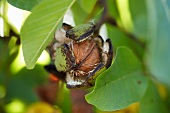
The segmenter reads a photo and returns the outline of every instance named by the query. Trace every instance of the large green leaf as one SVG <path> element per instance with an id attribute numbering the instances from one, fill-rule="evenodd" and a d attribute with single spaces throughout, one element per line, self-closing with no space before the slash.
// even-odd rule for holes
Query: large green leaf
<path id="1" fill-rule="evenodd" d="M 90 94 L 86 95 L 86 99 L 89 103 L 94 105 L 101 110 L 106 111 L 110 111 L 122 109 L 135 102 L 140 100 L 144 93 L 146 89 L 147 85 L 147 80 L 144 76 L 141 70 L 141 64 L 139 60 L 137 58 L 130 50 L 124 47 L 120 47 L 119 49 L 118 47 L 116 58 L 114 63 L 108 70 L 103 73 L 97 78 L 95 87 L 93 91 Z"/>
<path id="2" fill-rule="evenodd" d="M 140 104 L 140 113 L 168 113 L 166 108 L 162 100 L 161 99 L 159 94 L 155 85 L 152 81 L 149 81 L 148 87 L 143 98 L 141 99 Z"/>
<path id="3" fill-rule="evenodd" d="M 30 11 L 31 9 L 42 1 L 44 0 L 7 0 L 10 4 L 18 8 Z"/>
<path id="4" fill-rule="evenodd" d="M 147 58 L 147 62 L 151 72 L 152 72 L 152 74 L 156 76 L 158 80 L 164 83 L 169 85 L 170 88 L 170 85 L 170 46 L 169 41 L 170 43 L 170 15 L 169 17 L 170 2 L 167 0 L 148 0 L 147 3 L 147 8 L 148 26 L 149 26 L 147 30 L 148 31 L 147 35 L 148 41 L 148 50 L 146 54 Z"/>
<path id="5" fill-rule="evenodd" d="M 31 14 L 27 19 L 21 30 L 21 38 L 23 53 L 26 65 L 27 65 L 27 68 L 32 69 L 35 65 L 36 62 L 38 58 L 42 52 L 51 41 L 53 38 L 55 31 L 59 24 L 62 20 L 63 17 L 66 12 L 72 5 L 75 1 L 75 0 L 46 0 L 42 2 L 33 9 Z"/>

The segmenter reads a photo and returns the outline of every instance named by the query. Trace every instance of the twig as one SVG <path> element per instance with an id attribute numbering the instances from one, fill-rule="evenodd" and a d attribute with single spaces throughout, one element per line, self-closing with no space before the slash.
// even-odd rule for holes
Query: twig
<path id="1" fill-rule="evenodd" d="M 102 24 L 106 22 L 106 20 L 108 13 L 107 15 L 108 12 L 107 5 L 105 1 L 106 0 L 99 0 L 99 4 L 100 2 L 101 4 L 104 8 L 102 15 L 100 19 L 96 24 L 95 34 L 98 34 L 99 32 L 99 30 L 102 25 Z"/>

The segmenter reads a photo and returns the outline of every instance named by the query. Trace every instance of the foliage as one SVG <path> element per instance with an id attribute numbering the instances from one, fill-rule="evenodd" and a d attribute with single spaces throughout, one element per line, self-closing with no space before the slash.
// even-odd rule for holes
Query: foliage
<path id="1" fill-rule="evenodd" d="M 25 62 L 28 68 L 33 68 L 38 58 L 42 52 L 47 46 L 51 41 L 53 38 L 54 33 L 58 25 L 59 27 L 59 24 L 61 28 L 60 22 L 68 9 L 74 2 L 75 1 L 62 0 L 64 1 L 57 0 L 59 1 L 53 0 L 49 0 L 51 1 L 44 1 L 33 9 L 31 14 L 27 19 L 25 23 L 22 28 L 21 33 L 21 42 L 23 45 L 23 52 L 25 60 Z M 48 7 L 43 7 L 47 5 L 45 4 L 54 4 L 52 5 L 48 5 Z M 32 41 L 30 40 L 34 39 L 34 41 Z M 29 49 L 28 47 L 29 45 Z M 31 53 L 30 51 L 31 49 Z"/>
<path id="2" fill-rule="evenodd" d="M 21 0 L 7 0 L 10 4 L 21 9 L 22 9 L 26 10 L 31 11 L 33 7 L 40 3 L 40 2 L 44 0 L 31 0 L 27 1 Z"/>
<path id="3" fill-rule="evenodd" d="M 139 61 L 131 51 L 124 47 L 119 47 L 121 48 L 118 48 L 116 53 L 117 53 L 114 64 L 106 71 L 100 75 L 96 82 L 96 86 L 92 92 L 86 96 L 86 100 L 95 105 L 100 109 L 103 110 L 110 110 L 108 111 L 118 110 L 126 107 L 126 106 L 131 104 L 131 103 L 139 101 L 143 96 L 146 90 L 147 86 L 147 80 L 144 76 L 142 72 L 142 66 Z M 111 101 L 113 102 L 108 102 Z"/>
<path id="4" fill-rule="evenodd" d="M 0 5 L 4 10 L 0 16 L 4 21 L 4 31 L 5 35 L 0 37 L 0 112 L 8 112 L 7 107 L 10 103 L 16 99 L 18 99 L 26 105 L 32 104 L 40 100 L 39 96 L 36 92 L 37 87 L 47 85 L 49 77 L 42 65 L 36 65 L 37 60 L 45 49 L 53 39 L 55 31 L 60 28 L 67 10 L 71 10 L 75 24 L 80 24 L 92 21 L 96 24 L 96 32 L 98 34 L 103 24 L 104 24 L 106 28 L 108 36 L 103 36 L 103 38 L 110 38 L 114 47 L 115 54 L 112 66 L 105 71 L 97 78 L 95 86 L 90 93 L 85 96 L 87 102 L 95 106 L 99 109 L 96 112 L 120 110 L 126 108 L 135 102 L 139 102 L 139 113 L 166 113 L 170 112 L 169 106 L 170 101 L 169 97 L 170 81 L 169 77 L 170 73 L 169 66 L 170 68 L 170 52 L 169 50 L 170 46 L 169 42 L 170 30 L 170 2 L 167 0 L 144 0 L 140 1 L 132 0 L 55 0 L 7 0 L 7 2 L 16 7 L 31 12 L 22 27 L 20 34 L 18 34 L 8 20 L 6 15 L 8 9 L 5 0 L 2 0 Z M 15 73 L 12 72 L 11 65 L 17 57 L 19 50 L 20 44 L 22 44 L 23 54 L 26 65 L 27 66 Z M 70 111 L 70 100 L 67 90 L 63 89 L 58 95 L 58 98 L 55 103 L 60 108 L 59 112 L 63 111 L 67 106 Z M 52 108 L 45 104 L 43 105 L 46 106 L 53 110 Z M 165 89 L 160 91 L 159 87 Z M 64 94 L 66 95 L 67 99 L 64 99 Z M 36 108 L 35 106 L 31 107 L 29 108 Z M 57 84 L 61 85 L 58 81 Z"/>

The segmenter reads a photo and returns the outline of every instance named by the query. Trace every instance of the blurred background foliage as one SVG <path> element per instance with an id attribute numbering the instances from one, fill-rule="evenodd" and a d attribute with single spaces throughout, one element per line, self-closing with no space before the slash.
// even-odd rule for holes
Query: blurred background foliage
<path id="1" fill-rule="evenodd" d="M 92 90 L 70 90 L 66 89 L 63 83 L 44 70 L 43 66 L 50 63 L 50 58 L 47 52 L 43 51 L 34 69 L 30 70 L 26 69 L 21 49 L 20 32 L 21 27 L 24 23 L 25 20 L 29 15 L 34 7 L 42 3 L 43 0 L 1 0 L 0 3 L 0 73 L 0 113 L 60 113 L 110 113 L 168 113 L 170 102 L 169 93 L 170 81 L 169 77 L 170 73 L 169 66 L 170 68 L 170 54 L 169 47 L 170 49 L 169 38 L 170 23 L 169 10 L 170 2 L 165 0 L 164 1 L 154 0 L 147 1 L 147 0 L 140 1 L 134 0 L 77 0 L 66 14 L 64 17 L 63 21 L 74 26 L 80 24 L 90 21 L 94 21 L 96 23 L 97 31 L 102 37 L 106 38 L 110 37 L 114 46 L 114 51 L 121 46 L 125 46 L 132 50 L 142 64 L 144 75 L 149 79 L 148 86 L 144 95 L 140 102 L 133 103 L 125 109 L 112 112 L 104 112 L 93 106 L 86 103 L 84 96 L 86 93 Z"/>

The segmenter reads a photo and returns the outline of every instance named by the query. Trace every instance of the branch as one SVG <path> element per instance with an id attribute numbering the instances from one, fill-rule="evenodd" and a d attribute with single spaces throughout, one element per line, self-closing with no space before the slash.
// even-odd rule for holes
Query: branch
<path id="1" fill-rule="evenodd" d="M 95 34 L 98 34 L 100 29 L 100 28 L 103 24 L 104 23 L 106 22 L 106 17 L 107 19 L 108 13 L 107 5 L 105 1 L 106 0 L 99 0 L 100 5 L 104 7 L 104 8 L 101 18 L 99 20 L 96 24 Z"/>

